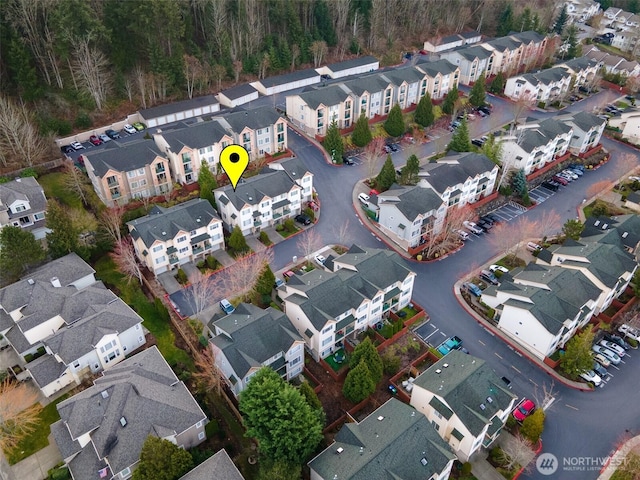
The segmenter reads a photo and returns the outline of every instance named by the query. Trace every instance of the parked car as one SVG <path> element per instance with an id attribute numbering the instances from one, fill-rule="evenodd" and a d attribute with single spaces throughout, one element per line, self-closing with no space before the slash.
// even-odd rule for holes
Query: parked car
<path id="1" fill-rule="evenodd" d="M 284 285 L 286 285 L 285 284 L 284 280 L 280 278 L 276 278 L 275 281 L 274 285 L 274 289 L 277 289 Z"/>
<path id="2" fill-rule="evenodd" d="M 451 123 L 449 129 L 452 131 L 458 128 L 461 124 L 460 122 L 456 120 Z"/>
<path id="3" fill-rule="evenodd" d="M 123 129 L 126 133 L 130 134 L 134 134 L 138 132 L 137 131 L 133 126 L 129 124 L 125 124 L 123 127 Z"/>
<path id="4" fill-rule="evenodd" d="M 598 344 L 614 352 L 620 357 L 624 357 L 626 353 L 624 348 L 620 346 L 613 342 L 606 340 L 601 340 Z"/>
<path id="5" fill-rule="evenodd" d="M 146 126 L 143 123 L 139 122 L 135 122 L 132 126 L 134 127 L 136 131 L 141 131 L 145 130 Z"/>
<path id="6" fill-rule="evenodd" d="M 543 187 L 555 192 L 559 189 L 560 185 L 558 182 L 552 181 L 546 181 L 541 184 Z"/>
<path id="7" fill-rule="evenodd" d="M 556 174 L 556 176 L 564 179 L 569 183 L 573 181 L 573 177 L 568 174 L 564 172 L 560 172 Z"/>
<path id="8" fill-rule="evenodd" d="M 438 352 L 444 355 L 448 354 L 452 350 L 458 350 L 462 348 L 462 341 L 458 336 L 453 336 L 443 342 L 436 348 Z"/>
<path id="9" fill-rule="evenodd" d="M 482 217 L 481 216 L 480 221 L 490 224 L 492 227 L 496 222 L 491 216 L 487 215 L 486 215 Z"/>
<path id="10" fill-rule="evenodd" d="M 89 138 L 89 142 L 95 146 L 101 145 L 102 143 L 102 142 L 99 137 L 95 135 L 91 135 Z"/>
<path id="11" fill-rule="evenodd" d="M 608 333 L 605 333 L 604 338 L 609 341 L 614 343 L 621 347 L 625 350 L 629 350 L 631 348 L 629 344 L 626 342 L 620 337 L 616 335 Z"/>
<path id="12" fill-rule="evenodd" d="M 582 170 L 578 169 L 571 168 L 567 168 L 567 171 L 576 175 L 579 177 L 583 176 L 584 172 Z"/>
<path id="13" fill-rule="evenodd" d="M 233 313 L 235 311 L 235 307 L 226 299 L 222 299 L 219 304 L 224 313 L 229 314 Z"/>
<path id="14" fill-rule="evenodd" d="M 478 109 L 476 111 L 479 116 L 483 118 L 487 117 L 488 115 L 487 113 L 482 110 Z"/>
<path id="15" fill-rule="evenodd" d="M 595 361 L 594 360 L 592 370 L 595 372 L 603 379 L 607 376 L 608 376 L 608 371 L 602 365 Z"/>
<path id="16" fill-rule="evenodd" d="M 472 138 L 471 143 L 479 148 L 481 148 L 483 146 L 484 142 L 479 139 L 473 139 Z"/>
<path id="17" fill-rule="evenodd" d="M 568 185 L 569 181 L 565 178 L 558 175 L 554 175 L 552 178 L 552 180 L 564 186 Z"/>
<path id="18" fill-rule="evenodd" d="M 599 353 L 598 353 L 593 356 L 596 363 L 600 364 L 602 367 L 607 368 L 611 365 L 611 361 L 603 355 Z"/>
<path id="19" fill-rule="evenodd" d="M 561 172 L 562 173 L 569 176 L 570 177 L 574 180 L 576 180 L 580 177 L 577 174 L 572 171 L 568 169 L 566 169 Z"/>
<path id="20" fill-rule="evenodd" d="M 626 324 L 623 324 L 618 327 L 618 331 L 626 337 L 631 338 L 637 341 L 640 341 L 640 331 L 637 329 L 631 326 Z"/>
<path id="21" fill-rule="evenodd" d="M 390 147 L 392 152 L 398 152 L 400 149 L 399 145 L 394 143 L 389 145 Z"/>
<path id="22" fill-rule="evenodd" d="M 621 362 L 621 358 L 613 351 L 600 345 L 595 345 L 591 348 L 594 352 L 602 355 L 615 365 L 617 365 Z"/>
<path id="23" fill-rule="evenodd" d="M 462 230 L 457 230 L 456 232 L 463 241 L 464 241 L 468 240 L 469 236 L 470 235 L 466 232 Z"/>
<path id="24" fill-rule="evenodd" d="M 493 223 L 482 218 L 478 220 L 477 224 L 483 231 L 488 232 L 493 228 Z"/>
<path id="25" fill-rule="evenodd" d="M 535 409 L 535 403 L 531 400 L 524 398 L 516 407 L 513 411 L 513 415 L 516 420 L 520 422 L 524 421 Z"/>
<path id="26" fill-rule="evenodd" d="M 479 276 L 481 279 L 493 285 L 499 285 L 499 282 L 497 278 L 491 271 L 487 270 L 482 270 Z"/>
<path id="27" fill-rule="evenodd" d="M 109 129 L 105 131 L 106 132 L 104 133 L 112 139 L 117 139 L 121 138 L 120 133 L 112 129 Z"/>
<path id="28" fill-rule="evenodd" d="M 489 266 L 489 270 L 490 272 L 494 272 L 499 271 L 503 273 L 507 273 L 510 271 L 505 267 L 500 265 L 494 264 L 493 264 Z"/>
<path id="29" fill-rule="evenodd" d="M 70 145 L 65 145 L 61 147 L 60 148 L 61 152 L 65 154 L 71 154 L 75 152 L 75 149 Z"/>
<path id="30" fill-rule="evenodd" d="M 295 275 L 295 272 L 291 270 L 290 270 L 283 273 L 283 277 L 286 283 L 289 279 Z"/>
<path id="31" fill-rule="evenodd" d="M 485 218 L 491 220 L 494 224 L 499 223 L 502 221 L 500 218 L 495 215 L 490 213 L 490 214 L 485 215 L 483 218 Z"/>
<path id="32" fill-rule="evenodd" d="M 487 116 L 491 114 L 491 110 L 488 106 L 484 105 L 479 107 L 478 106 L 478 111 L 481 111 L 487 115 Z"/>
<path id="33" fill-rule="evenodd" d="M 76 151 L 78 151 L 84 149 L 86 148 L 79 142 L 75 141 L 70 144 L 70 146 Z"/>
<path id="34" fill-rule="evenodd" d="M 111 141 L 111 139 L 108 135 L 104 134 L 101 134 L 98 136 L 103 143 L 105 143 L 109 141 Z"/>
<path id="35" fill-rule="evenodd" d="M 476 297 L 480 297 L 482 294 L 482 290 L 475 284 L 468 282 L 463 284 L 463 288 L 464 288 L 472 295 Z"/>
<path id="36" fill-rule="evenodd" d="M 365 204 L 368 204 L 370 198 L 369 195 L 368 195 L 364 193 L 360 193 L 358 196 L 359 201 Z"/>
<path id="37" fill-rule="evenodd" d="M 343 157 L 343 164 L 346 165 L 351 166 L 355 165 L 354 161 L 351 158 L 347 157 Z"/>
<path id="38" fill-rule="evenodd" d="M 384 145 L 384 152 L 387 153 L 391 153 L 391 147 L 388 145 Z"/>
<path id="39" fill-rule="evenodd" d="M 507 388 L 511 389 L 512 384 L 510 379 L 505 376 L 504 375 L 501 379 L 505 384 L 507 387 Z"/>
<path id="40" fill-rule="evenodd" d="M 315 260 L 318 265 L 323 266 L 326 260 L 326 258 L 322 255 L 319 254 L 315 256 Z"/>
<path id="41" fill-rule="evenodd" d="M 595 387 L 599 387 L 601 385 L 602 381 L 601 377 L 591 369 L 580 374 L 580 377 L 587 382 L 588 382 L 592 383 Z"/>
<path id="42" fill-rule="evenodd" d="M 312 222 L 310 218 L 305 214 L 299 214 L 295 216 L 295 221 L 303 225 L 310 225 Z"/>
<path id="43" fill-rule="evenodd" d="M 577 163 L 573 163 L 569 165 L 569 168 L 574 169 L 578 169 L 584 172 L 585 168 L 584 165 Z"/>
<path id="44" fill-rule="evenodd" d="M 478 225 L 473 222 L 464 220 L 463 224 L 465 228 L 466 228 L 473 233 L 477 235 L 481 235 L 484 231 Z"/>
<path id="45" fill-rule="evenodd" d="M 531 252 L 541 251 L 542 249 L 543 248 L 539 245 L 533 242 L 528 242 L 526 248 Z"/>

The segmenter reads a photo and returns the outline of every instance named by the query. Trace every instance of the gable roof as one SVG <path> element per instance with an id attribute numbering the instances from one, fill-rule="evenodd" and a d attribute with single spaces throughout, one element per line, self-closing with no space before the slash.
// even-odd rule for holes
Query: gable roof
<path id="1" fill-rule="evenodd" d="M 475 45 L 471 46 L 462 46 L 452 50 L 467 59 L 467 60 L 472 61 L 477 58 L 480 60 L 488 58 L 492 56 L 493 52 L 485 48 L 480 45 Z"/>
<path id="2" fill-rule="evenodd" d="M 457 66 L 445 59 L 435 60 L 437 61 L 431 61 L 427 58 L 423 58 L 425 59 L 420 59 L 416 62 L 416 66 L 421 70 L 432 77 L 434 77 L 440 74 L 444 76 L 448 75 L 456 71 L 458 68 Z"/>
<path id="3" fill-rule="evenodd" d="M 270 307 L 264 310 L 250 304 L 240 303 L 234 312 L 214 321 L 209 321 L 209 329 L 214 333 L 219 329 L 225 332 L 215 336 L 210 342 L 221 350 L 234 371 L 240 378 L 244 378 L 251 368 L 259 368 L 272 357 L 280 353 L 285 354 L 295 341 L 303 341 L 285 314 Z"/>
<path id="4" fill-rule="evenodd" d="M 215 105 L 219 103 L 216 99 L 214 95 L 206 95 L 182 101 L 174 102 L 167 104 L 144 109 L 139 111 L 143 118 L 148 120 L 150 119 L 159 117 L 188 110 L 195 109 L 211 105 Z"/>
<path id="5" fill-rule="evenodd" d="M 248 84 L 241 84 L 222 91 L 219 94 L 223 95 L 229 99 L 232 100 L 238 99 L 245 96 L 253 94 L 258 92 L 254 87 L 247 83 Z"/>
<path id="6" fill-rule="evenodd" d="M 321 105 L 330 106 L 337 105 L 345 101 L 349 96 L 349 92 L 345 89 L 343 84 L 333 84 L 326 87 L 313 87 L 306 90 L 299 94 L 299 96 L 310 108 L 315 110 Z"/>
<path id="7" fill-rule="evenodd" d="M 93 386 L 59 403 L 57 407 L 61 420 L 69 429 L 65 432 L 72 440 L 84 434 L 90 433 L 93 458 L 107 458 L 112 471 L 117 473 L 137 462 L 144 442 L 150 434 L 159 437 L 180 434 L 200 421 L 206 421 L 206 416 L 183 383 L 179 381 L 157 348 L 154 346 L 121 362 L 105 372 L 95 381 Z M 64 445 L 69 443 L 62 428 L 56 428 L 53 436 Z M 79 476 L 71 463 L 71 470 L 75 478 L 95 478 L 95 476 Z"/>
<path id="8" fill-rule="evenodd" d="M 224 203 L 231 201 L 236 210 L 241 210 L 246 204 L 251 205 L 258 205 L 266 197 L 273 199 L 275 197 L 284 193 L 288 193 L 295 185 L 288 175 L 285 171 L 267 169 L 262 173 L 246 179 L 241 179 L 234 190 L 231 185 L 227 185 L 214 190 L 220 197 L 221 201 Z"/>
<path id="9" fill-rule="evenodd" d="M 239 107 L 221 117 L 216 117 L 216 120 L 222 123 L 222 125 L 228 124 L 235 133 L 240 133 L 247 127 L 253 130 L 256 130 L 271 126 L 277 122 L 281 117 L 273 107 L 266 106 L 250 109 L 245 109 Z"/>
<path id="10" fill-rule="evenodd" d="M 274 86 L 283 85 L 293 82 L 312 78 L 317 77 L 318 83 L 320 80 L 320 74 L 314 69 L 307 69 L 303 70 L 300 70 L 285 74 L 268 77 L 258 81 L 266 88 L 269 88 Z"/>
<path id="11" fill-rule="evenodd" d="M 47 202 L 44 191 L 37 181 L 34 177 L 18 178 L 9 182 L 0 184 L 0 211 L 7 211 L 10 219 L 22 217 L 31 212 L 40 212 L 46 210 Z M 16 201 L 28 201 L 30 208 L 15 214 L 8 210 L 8 207 Z"/>
<path id="12" fill-rule="evenodd" d="M 521 32 L 510 32 L 509 36 L 523 43 L 529 43 L 531 42 L 538 43 L 542 42 L 545 38 L 545 36 L 533 30 Z"/>
<path id="13" fill-rule="evenodd" d="M 419 215 L 423 215 L 432 210 L 436 210 L 442 205 L 443 201 L 432 188 L 424 188 L 416 186 L 402 187 L 395 184 L 388 190 L 378 195 L 379 200 L 385 200 L 378 203 L 379 206 L 389 203 L 393 203 L 400 212 L 409 220 L 415 220 Z M 391 197 L 397 197 L 399 201 L 394 201 Z"/>
<path id="14" fill-rule="evenodd" d="M 414 385 L 433 393 L 450 409 L 454 412 L 474 436 L 478 436 L 499 410 L 506 410 L 516 396 L 504 386 L 504 384 L 492 369 L 482 360 L 457 350 L 453 350 L 416 378 Z M 488 397 L 492 398 L 490 403 Z"/>
<path id="15" fill-rule="evenodd" d="M 469 178 L 473 178 L 477 176 L 493 170 L 496 166 L 493 162 L 484 155 L 470 152 L 468 153 L 448 155 L 442 158 L 440 162 L 425 164 L 420 170 L 420 176 L 426 179 L 433 188 L 441 195 L 449 188 L 464 182 Z M 453 163 L 445 163 L 445 161 L 450 161 Z"/>
<path id="16" fill-rule="evenodd" d="M 333 444 L 308 463 L 309 467 L 323 479 L 375 480 L 431 478 L 440 474 L 455 457 L 444 440 L 442 440 L 425 416 L 417 412 L 410 406 L 393 397 L 360 422 L 344 424 L 336 436 Z"/>
<path id="17" fill-rule="evenodd" d="M 344 82 L 344 86 L 350 91 L 360 96 L 366 92 L 372 94 L 383 91 L 390 85 L 394 83 L 393 80 L 386 76 L 386 71 L 385 74 L 381 73 L 377 73 L 366 75 L 362 75 L 355 79 Z"/>
<path id="18" fill-rule="evenodd" d="M 159 135 L 165 139 L 174 153 L 181 151 L 183 147 L 194 149 L 198 149 L 210 146 L 221 140 L 225 135 L 229 135 L 220 123 L 214 120 L 214 121 L 199 122 L 191 124 L 183 128 L 171 130 L 163 130 L 161 133 L 153 135 Z"/>
<path id="19" fill-rule="evenodd" d="M 351 68 L 369 65 L 372 64 L 379 64 L 379 60 L 372 56 L 365 56 L 330 64 L 327 65 L 327 68 L 334 73 L 351 69 Z"/>
<path id="20" fill-rule="evenodd" d="M 580 111 L 573 114 L 568 120 L 573 123 L 584 132 L 587 132 L 594 127 L 600 127 L 607 122 L 598 116 L 585 111 Z"/>
<path id="21" fill-rule="evenodd" d="M 288 159 L 277 162 L 283 169 L 287 174 L 292 181 L 297 181 L 295 180 L 301 179 L 307 174 L 311 173 L 304 164 L 301 159 L 297 157 L 292 158 Z M 274 166 L 274 163 L 271 163 L 270 166 Z"/>
<path id="22" fill-rule="evenodd" d="M 225 449 L 222 449 L 180 478 L 179 480 L 210 480 L 214 479 L 233 480 L 245 480 L 242 475 L 229 456 Z"/>
<path id="23" fill-rule="evenodd" d="M 166 158 L 152 139 L 143 139 L 130 143 L 122 144 L 116 141 L 108 142 L 106 147 L 102 150 L 95 152 L 90 152 L 83 155 L 93 168 L 97 177 L 103 177 L 109 170 L 113 170 L 117 172 L 127 172 L 150 165 L 157 157 Z"/>
<path id="24" fill-rule="evenodd" d="M 181 231 L 190 232 L 208 225 L 214 220 L 221 220 L 208 200 L 198 198 L 167 208 L 155 205 L 146 216 L 127 222 L 133 237 L 141 239 L 146 247 L 150 248 L 156 241 L 164 242 L 172 239 Z"/>

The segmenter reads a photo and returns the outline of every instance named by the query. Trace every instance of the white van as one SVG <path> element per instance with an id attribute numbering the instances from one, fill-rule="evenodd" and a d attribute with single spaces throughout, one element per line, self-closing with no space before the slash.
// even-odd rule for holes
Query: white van
<path id="1" fill-rule="evenodd" d="M 457 234 L 459 235 L 460 239 L 464 241 L 468 240 L 469 236 L 470 235 L 466 232 L 462 230 L 457 230 Z"/>
<path id="2" fill-rule="evenodd" d="M 527 250 L 531 251 L 529 252 L 534 252 L 542 250 L 542 247 L 539 245 L 533 242 L 528 242 L 527 245 Z"/>
<path id="3" fill-rule="evenodd" d="M 369 195 L 368 195 L 364 193 L 360 193 L 358 196 L 358 199 L 364 204 L 368 204 L 370 198 Z"/>

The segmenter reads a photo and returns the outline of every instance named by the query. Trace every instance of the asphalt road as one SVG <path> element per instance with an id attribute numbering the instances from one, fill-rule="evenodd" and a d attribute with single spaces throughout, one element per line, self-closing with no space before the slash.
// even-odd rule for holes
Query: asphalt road
<path id="1" fill-rule="evenodd" d="M 524 478 L 597 479 L 603 459 L 613 451 L 626 432 L 640 433 L 640 404 L 632 372 L 640 366 L 640 351 L 632 351 L 618 370 L 609 368 L 613 375 L 604 387 L 592 392 L 581 392 L 555 384 L 550 376 L 516 353 L 477 324 L 458 303 L 453 293 L 455 282 L 470 271 L 470 266 L 480 267 L 498 252 L 491 243 L 489 234 L 470 242 L 459 252 L 441 261 L 427 264 L 408 263 L 409 267 L 418 273 L 414 289 L 414 299 L 426 308 L 432 319 L 425 332 L 434 345 L 452 335 L 460 336 L 471 353 L 487 361 L 499 376 L 506 376 L 512 380 L 514 393 L 536 400 L 542 398 L 544 389 L 553 389 L 555 399 L 548 411 L 543 439 L 543 452 L 553 453 L 560 461 L 560 469 L 550 476 L 541 475 L 535 468 Z M 358 243 L 366 246 L 385 247 L 356 219 L 351 193 L 357 182 L 366 175 L 363 165 L 336 167 L 326 164 L 320 152 L 309 141 L 289 130 L 289 145 L 315 175 L 314 184 L 322 203 L 322 216 L 315 229 L 326 243 L 338 242 L 337 228 L 347 220 L 350 226 L 348 238 L 341 243 Z M 637 154 L 636 150 L 618 142 L 603 138 L 603 144 L 612 154 L 612 161 L 595 171 L 589 171 L 580 179 L 561 189 L 537 207 L 523 215 L 535 221 L 552 211 L 559 215 L 558 231 L 564 220 L 577 217 L 576 209 L 585 197 L 589 186 L 601 180 L 613 180 L 620 174 L 616 170 L 617 159 L 623 153 Z M 479 135 L 496 129 L 499 125 L 513 120 L 513 107 L 503 99 L 493 98 L 494 111 L 489 119 L 477 119 L 472 122 L 473 135 Z M 274 270 L 282 268 L 299 252 L 294 240 L 278 244 L 275 248 Z M 592 110 L 596 104 L 604 105 L 618 96 L 615 92 L 604 91 L 593 97 L 576 103 L 565 111 Z M 430 155 L 439 146 L 432 142 L 417 147 L 421 156 Z M 403 165 L 409 152 L 403 151 L 392 155 L 395 165 Z M 526 115 L 541 118 L 554 115 L 534 111 Z"/>

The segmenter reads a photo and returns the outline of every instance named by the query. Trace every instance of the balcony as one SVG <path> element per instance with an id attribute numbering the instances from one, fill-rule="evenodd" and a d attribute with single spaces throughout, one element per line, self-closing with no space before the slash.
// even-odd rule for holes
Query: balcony
<path id="1" fill-rule="evenodd" d="M 201 246 L 197 247 L 192 247 L 192 254 L 194 255 L 198 255 L 198 254 L 203 252 L 204 250 L 205 249 Z"/>
<path id="2" fill-rule="evenodd" d="M 260 227 L 262 225 L 262 221 L 260 220 L 254 220 L 253 226 L 256 227 Z"/>
<path id="3" fill-rule="evenodd" d="M 273 213 L 273 218 L 274 220 L 282 217 L 284 215 L 281 213 Z"/>
<path id="4" fill-rule="evenodd" d="M 155 171 L 156 173 L 160 174 L 165 172 L 165 168 L 164 165 L 157 165 Z"/>
<path id="5" fill-rule="evenodd" d="M 179 262 L 179 260 L 177 256 L 173 256 L 173 255 L 169 257 L 169 262 L 172 266 L 173 265 Z"/>
<path id="6" fill-rule="evenodd" d="M 115 187 L 119 186 L 118 180 L 114 178 L 110 177 L 111 178 L 107 179 L 107 184 L 109 188 Z"/>

